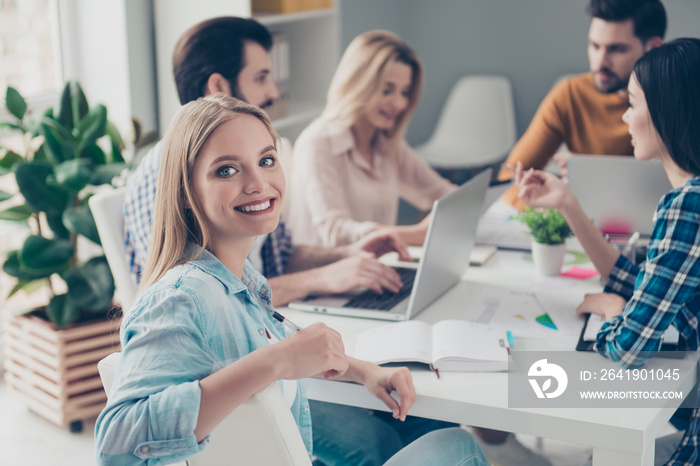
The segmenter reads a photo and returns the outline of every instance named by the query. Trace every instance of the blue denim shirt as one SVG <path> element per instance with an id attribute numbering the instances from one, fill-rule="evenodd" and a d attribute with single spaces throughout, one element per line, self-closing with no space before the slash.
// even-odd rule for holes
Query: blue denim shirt
<path id="1" fill-rule="evenodd" d="M 198 444 L 194 434 L 200 404 L 200 380 L 257 349 L 269 344 L 265 327 L 280 340 L 286 337 L 284 328 L 272 315 L 270 286 L 246 261 L 241 281 L 209 252 L 205 250 L 198 258 L 173 269 L 141 295 L 124 318 L 121 329 L 122 354 L 107 405 L 96 422 L 96 447 L 99 464 L 129 465 L 144 464 L 152 465 L 184 461 L 204 449 L 208 438 Z M 300 382 L 291 409 L 309 454 L 312 448 L 311 422 L 307 400 Z"/>

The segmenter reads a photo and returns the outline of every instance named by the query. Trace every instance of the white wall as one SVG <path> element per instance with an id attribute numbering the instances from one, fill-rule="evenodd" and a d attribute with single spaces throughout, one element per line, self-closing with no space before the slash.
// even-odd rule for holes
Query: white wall
<path id="1" fill-rule="evenodd" d="M 425 141 L 430 135 L 450 88 L 460 76 L 472 73 L 505 75 L 511 80 L 514 90 L 518 135 L 522 134 L 540 102 L 557 77 L 563 74 L 588 70 L 586 47 L 589 19 L 584 11 L 587 0 L 344 0 L 341 14 L 343 48 L 359 33 L 377 28 L 393 30 L 418 52 L 426 67 L 426 83 L 422 99 L 408 133 L 408 142 L 415 145 Z M 700 0 L 663 0 L 668 17 L 667 39 L 685 36 L 700 37 Z"/>
<path id="2" fill-rule="evenodd" d="M 153 3 L 149 0 L 126 0 L 126 35 L 128 55 L 129 81 L 131 108 L 131 114 L 140 120 L 143 126 L 144 133 L 156 129 L 158 125 L 156 76 L 155 53 L 155 37 L 153 27 Z"/>
<path id="3" fill-rule="evenodd" d="M 396 32 L 418 52 L 426 65 L 426 84 L 421 102 L 413 119 L 408 135 L 410 144 L 419 144 L 429 137 L 450 88 L 460 76 L 471 73 L 497 73 L 509 77 L 514 87 L 518 136 L 525 130 L 538 105 L 556 78 L 562 74 L 588 70 L 585 46 L 589 19 L 584 11 L 587 0 L 343 0 L 341 6 L 342 49 L 359 33 L 374 29 L 387 29 Z M 134 115 L 141 120 L 146 131 L 157 128 L 157 90 L 155 70 L 153 0 L 60 0 L 71 7 L 77 24 L 68 34 L 76 45 L 75 68 L 91 102 L 103 102 L 109 107 L 111 119 L 123 130 L 128 127 L 129 116 Z M 685 36 L 700 36 L 700 0 L 664 0 L 669 20 L 667 39 Z"/>
<path id="4" fill-rule="evenodd" d="M 154 2 L 153 19 L 155 40 L 154 47 L 156 51 L 156 68 L 159 122 L 159 134 L 163 137 L 172 118 L 180 107 L 180 103 L 172 69 L 172 56 L 177 42 L 187 29 L 207 19 L 219 16 L 234 16 L 249 17 L 251 12 L 249 0 L 209 0 L 197 4 L 192 0 L 150 0 Z"/>
<path id="5" fill-rule="evenodd" d="M 129 137 L 130 121 L 132 115 L 141 121 L 144 131 L 154 130 L 157 125 L 154 46 L 152 16 L 152 2 L 148 0 L 61 0 L 62 24 L 62 39 L 69 52 L 65 66 L 66 79 L 77 79 L 81 84 L 90 104 L 102 103 L 108 107 L 108 118 L 117 125 L 125 138 Z"/>

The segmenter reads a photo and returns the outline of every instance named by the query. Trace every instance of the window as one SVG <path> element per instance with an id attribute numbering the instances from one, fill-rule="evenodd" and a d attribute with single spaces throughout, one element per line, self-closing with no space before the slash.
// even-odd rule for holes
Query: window
<path id="1" fill-rule="evenodd" d="M 42 109 L 41 101 L 53 102 L 62 82 L 62 74 L 60 66 L 60 50 L 57 7 L 57 0 L 0 0 L 0 92 L 4 95 L 4 90 L 10 85 L 18 89 L 23 96 L 33 103 L 36 110 Z"/>

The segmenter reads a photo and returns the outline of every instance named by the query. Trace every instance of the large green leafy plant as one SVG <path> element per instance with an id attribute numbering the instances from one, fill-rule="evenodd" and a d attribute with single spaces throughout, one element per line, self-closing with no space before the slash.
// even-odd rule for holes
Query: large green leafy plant
<path id="1" fill-rule="evenodd" d="M 114 282 L 104 254 L 82 262 L 77 252 L 78 237 L 82 236 L 99 245 L 100 241 L 92 215 L 87 204 L 93 186 L 108 183 L 126 167 L 122 154 L 124 145 L 117 129 L 107 118 L 107 109 L 101 103 L 90 107 L 78 83 L 70 82 L 65 85 L 56 108 L 49 108 L 40 118 L 28 122 L 26 102 L 16 89 L 8 87 L 6 93 L 6 108 L 15 119 L 11 122 L 0 123 L 0 127 L 19 133 L 21 149 L 0 146 L 0 175 L 14 175 L 18 191 L 11 193 L 0 191 L 0 201 L 11 207 L 0 209 L 0 219 L 28 223 L 31 232 L 19 249 L 8 252 L 2 271 L 18 279 L 9 296 L 22 289 L 35 289 L 38 282 L 49 288 L 50 299 L 45 309 L 45 316 L 58 327 L 106 315 L 112 305 Z"/>
<path id="2" fill-rule="evenodd" d="M 565 243 L 566 238 L 572 235 L 572 231 L 561 213 L 555 209 L 533 209 L 528 206 L 514 217 L 528 226 L 531 234 L 535 242 L 543 244 L 554 245 Z"/>

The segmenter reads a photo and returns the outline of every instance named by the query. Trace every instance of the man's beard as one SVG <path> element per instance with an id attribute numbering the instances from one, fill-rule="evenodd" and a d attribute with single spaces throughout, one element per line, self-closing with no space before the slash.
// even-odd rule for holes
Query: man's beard
<path id="1" fill-rule="evenodd" d="M 260 108 L 264 110 L 265 109 L 271 106 L 274 102 L 275 101 L 271 99 L 269 100 L 268 100 L 259 105 Z"/>
<path id="2" fill-rule="evenodd" d="M 602 68 L 594 72 L 594 81 L 596 89 L 600 92 L 605 94 L 609 94 L 614 93 L 618 91 L 627 87 L 629 80 L 629 76 L 623 79 L 608 69 L 606 68 Z M 609 76 L 615 78 L 604 83 L 599 81 L 597 78 L 598 73 L 603 73 Z"/>

